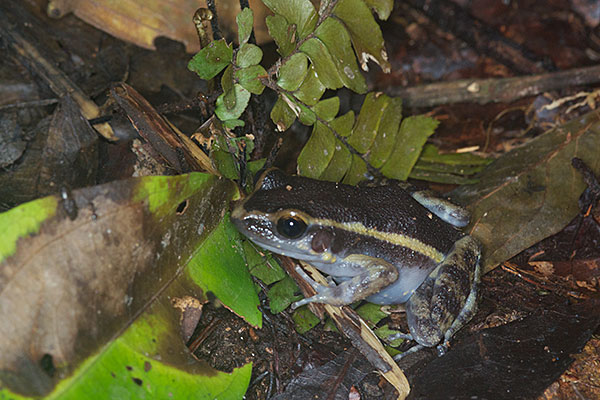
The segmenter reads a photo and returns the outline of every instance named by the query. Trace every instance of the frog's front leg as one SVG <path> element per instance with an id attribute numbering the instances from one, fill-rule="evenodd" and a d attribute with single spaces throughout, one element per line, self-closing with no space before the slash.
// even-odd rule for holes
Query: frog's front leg
<path id="1" fill-rule="evenodd" d="M 421 345 L 429 347 L 436 345 L 443 341 L 440 351 L 443 351 L 449 339 L 465 324 L 470 320 L 476 309 L 476 300 L 480 274 L 480 248 L 478 242 L 470 236 L 465 236 L 456 242 L 452 250 L 419 287 L 407 302 L 406 311 L 410 332 L 415 341 Z"/>
<path id="2" fill-rule="evenodd" d="M 315 290 L 317 294 L 294 303 L 291 308 L 296 308 L 312 302 L 324 303 L 336 306 L 346 305 L 366 298 L 380 291 L 398 279 L 398 270 L 394 265 L 381 259 L 364 255 L 348 255 L 344 260 L 346 262 L 359 265 L 362 272 L 348 280 L 344 281 L 337 285 L 331 285 L 327 286 L 319 284 L 314 281 L 298 266 L 296 270 Z"/>

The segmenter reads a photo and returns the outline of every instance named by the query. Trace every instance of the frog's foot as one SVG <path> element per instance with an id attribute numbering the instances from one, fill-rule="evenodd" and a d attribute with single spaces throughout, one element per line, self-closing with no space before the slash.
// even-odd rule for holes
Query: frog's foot
<path id="1" fill-rule="evenodd" d="M 293 303 L 291 307 L 293 310 L 303 305 L 308 304 L 314 302 L 325 302 L 322 300 L 329 298 L 332 294 L 334 285 L 333 282 L 328 280 L 330 284 L 329 286 L 324 285 L 320 284 L 315 281 L 300 267 L 296 265 L 295 270 L 317 293 L 316 295 L 309 298 L 305 298 Z"/>
<path id="2" fill-rule="evenodd" d="M 388 336 L 385 340 L 388 345 L 395 340 L 400 339 L 414 341 L 413 336 L 409 333 L 405 333 L 399 332 Z M 426 347 L 417 343 L 405 351 L 401 353 L 394 356 L 393 358 L 396 362 L 408 355 L 416 352 Z M 438 348 L 438 354 L 441 356 L 444 352 L 440 353 L 439 350 L 440 345 Z"/>
<path id="3" fill-rule="evenodd" d="M 442 263 L 432 272 L 410 298 L 407 304 L 407 318 L 411 334 L 419 344 L 429 347 L 437 346 L 443 340 L 444 344 L 437 350 L 443 352 L 451 337 L 470 320 L 474 313 L 476 308 L 477 289 L 480 275 L 479 259 L 480 251 L 478 243 L 468 235 L 458 241 Z"/>
<path id="4" fill-rule="evenodd" d="M 390 343 L 394 341 L 399 339 L 410 340 L 414 340 L 412 335 L 410 333 L 406 333 L 398 332 L 397 333 L 390 335 L 386 338 L 385 339 L 386 341 Z"/>
<path id="5" fill-rule="evenodd" d="M 439 357 L 443 356 L 448 350 L 450 346 L 448 341 L 444 341 L 443 343 L 439 344 L 436 348 L 438 356 Z"/>
<path id="6" fill-rule="evenodd" d="M 336 306 L 346 305 L 366 298 L 378 292 L 398 279 L 398 270 L 394 265 L 380 259 L 362 255 L 352 255 L 345 258 L 346 261 L 358 264 L 362 267 L 362 272 L 355 276 L 338 284 L 321 285 L 308 276 L 300 267 L 296 267 L 296 271 L 313 287 L 317 294 L 294 303 L 291 307 L 294 309 L 306 304 L 315 302 L 328 304 Z"/>
<path id="7" fill-rule="evenodd" d="M 416 352 L 425 348 L 425 346 L 418 344 L 415 345 L 402 353 L 396 355 L 393 357 L 394 361 L 398 362 L 399 361 L 403 358 L 408 355 Z"/>

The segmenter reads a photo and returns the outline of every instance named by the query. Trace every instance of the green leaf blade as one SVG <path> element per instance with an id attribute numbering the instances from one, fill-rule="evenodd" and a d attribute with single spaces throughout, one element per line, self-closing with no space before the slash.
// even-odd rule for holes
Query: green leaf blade
<path id="1" fill-rule="evenodd" d="M 360 61 L 362 69 L 368 71 L 368 60 L 371 59 L 378 63 L 384 72 L 388 73 L 391 69 L 384 46 L 383 36 L 380 29 L 371 12 L 363 0 L 340 0 L 334 9 L 334 14 L 343 21 L 350 34 L 357 56 Z"/>
<path id="2" fill-rule="evenodd" d="M 389 97 L 380 93 L 371 92 L 366 97 L 364 101 L 351 136 L 348 140 L 348 143 L 361 154 L 366 153 L 370 148 L 375 140 L 382 116 L 390 101 Z"/>
<path id="3" fill-rule="evenodd" d="M 294 37 L 295 31 L 283 16 L 279 15 L 270 15 L 266 17 L 266 23 L 269 34 L 278 46 L 278 51 L 282 57 L 286 57 L 295 49 L 295 42 Z"/>
<path id="4" fill-rule="evenodd" d="M 220 95 L 217 99 L 215 113 L 220 120 L 223 121 L 238 119 L 242 114 L 246 108 L 250 99 L 251 94 L 239 84 L 234 84 L 233 88 L 235 95 L 235 104 L 233 108 L 227 108 L 224 98 L 224 94 Z"/>
<path id="5" fill-rule="evenodd" d="M 335 118 L 339 111 L 340 103 L 339 97 L 335 96 L 330 98 L 323 100 L 319 102 L 313 107 L 313 111 L 315 112 L 318 117 L 328 122 L 332 121 Z"/>
<path id="6" fill-rule="evenodd" d="M 335 90 L 344 86 L 342 79 L 334 62 L 331 54 L 324 43 L 318 38 L 311 38 L 305 42 L 300 46 L 300 50 L 310 58 L 311 63 L 314 67 L 318 78 L 326 88 Z"/>
<path id="7" fill-rule="evenodd" d="M 352 163 L 352 154 L 340 140 L 336 138 L 335 141 L 334 154 L 330 162 L 318 178 L 327 181 L 338 182 L 342 181 L 345 175 L 350 168 Z"/>
<path id="8" fill-rule="evenodd" d="M 314 126 L 312 134 L 298 157 L 298 171 L 300 175 L 312 178 L 319 178 L 330 162 L 335 152 L 335 138 L 331 130 L 318 121 Z"/>
<path id="9" fill-rule="evenodd" d="M 238 42 L 240 46 L 243 44 L 247 43 L 251 35 L 253 27 L 253 13 L 252 9 L 248 8 L 244 8 L 236 17 L 236 21 L 238 28 Z"/>
<path id="10" fill-rule="evenodd" d="M 288 129 L 293 123 L 297 117 L 295 113 L 280 95 L 269 115 L 279 131 L 282 132 Z"/>
<path id="11" fill-rule="evenodd" d="M 382 20 L 387 20 L 391 14 L 394 4 L 394 0 L 364 0 L 368 7 L 372 10 L 377 13 L 378 17 Z"/>
<path id="12" fill-rule="evenodd" d="M 226 43 L 224 39 L 218 41 L 214 41 L 194 55 L 188 64 L 188 69 L 196 73 L 204 80 L 209 80 L 213 78 L 232 62 L 233 50 L 231 45 Z"/>
<path id="13" fill-rule="evenodd" d="M 203 244 L 190 261 L 188 271 L 190 278 L 204 290 L 214 293 L 225 305 L 252 325 L 259 328 L 262 324 L 262 315 L 258 308 L 259 302 L 252 279 L 246 265 L 242 252 L 243 246 L 238 232 L 227 215 Z M 225 265 L 231 265 L 231 267 L 222 268 Z"/>
<path id="14" fill-rule="evenodd" d="M 223 103 L 227 109 L 234 109 L 236 102 L 236 95 L 234 90 L 233 73 L 233 65 L 230 64 L 225 70 L 221 78 L 221 84 L 223 91 Z"/>
<path id="15" fill-rule="evenodd" d="M 352 163 L 352 155 L 345 144 L 341 142 L 341 140 L 336 137 L 334 143 L 334 153 L 326 167 L 319 176 L 319 179 L 330 181 L 339 182 L 342 180 L 350 168 Z M 332 134 L 342 137 L 348 137 L 352 132 L 355 120 L 354 111 L 349 111 L 349 112 L 331 121 L 330 126 L 332 130 Z"/>
<path id="16" fill-rule="evenodd" d="M 394 149 L 390 157 L 382 167 L 381 172 L 387 177 L 405 181 L 417 160 L 428 137 L 433 134 L 435 129 L 439 123 L 436 119 L 420 115 L 408 117 L 403 120 L 395 142 Z"/>
<path id="17" fill-rule="evenodd" d="M 43 222 L 55 215 L 58 204 L 58 199 L 52 196 L 32 201 L 18 206 L 0 214 L 0 226 L 5 227 L 0 234 L 0 263 L 13 254 L 17 248 L 18 239 L 25 238 L 38 232 Z"/>
<path id="18" fill-rule="evenodd" d="M 294 91 L 298 89 L 307 75 L 308 71 L 308 59 L 306 55 L 302 53 L 295 53 L 281 67 L 279 71 L 279 77 L 276 83 L 282 88 L 289 91 Z"/>
<path id="19" fill-rule="evenodd" d="M 269 299 L 269 303 L 272 313 L 276 314 L 284 310 L 295 301 L 299 300 L 303 297 L 295 294 L 299 291 L 296 283 L 290 276 L 286 275 L 283 279 L 273 285 L 270 289 L 267 295 Z"/>
<path id="20" fill-rule="evenodd" d="M 315 105 L 319 100 L 325 91 L 325 87 L 318 77 L 315 69 L 313 64 L 311 65 L 308 70 L 306 77 L 299 88 L 294 92 L 294 96 L 300 101 L 309 106 Z"/>
<path id="21" fill-rule="evenodd" d="M 237 70 L 234 74 L 235 78 L 241 86 L 253 94 L 260 95 L 263 91 L 265 87 L 259 78 L 266 76 L 267 72 L 262 66 L 258 65 L 253 65 L 248 67 Z"/>
<path id="22" fill-rule="evenodd" d="M 343 24 L 335 18 L 327 18 L 317 29 L 315 33 L 318 38 L 321 39 L 331 54 L 333 62 L 337 69 L 340 78 L 346 87 L 358 93 L 365 93 L 367 89 L 366 82 L 358 66 L 354 52 L 352 48 L 350 35 Z"/>
<path id="23" fill-rule="evenodd" d="M 369 152 L 368 161 L 374 168 L 380 168 L 389 157 L 393 151 L 394 145 L 399 128 L 402 115 L 402 101 L 398 98 L 390 98 L 389 103 L 382 116 L 379 125 L 377 135 Z"/>
<path id="24" fill-rule="evenodd" d="M 315 9 L 312 3 L 308 0 L 263 0 L 263 2 L 271 11 L 284 17 L 288 23 L 296 25 L 299 39 L 302 39 L 314 30 L 318 17 Z"/>
<path id="25" fill-rule="evenodd" d="M 367 176 L 367 169 L 365 161 L 359 156 L 355 154 L 352 154 L 351 166 L 349 170 L 345 176 L 342 182 L 351 185 L 355 185 L 364 180 Z"/>
<path id="26" fill-rule="evenodd" d="M 238 52 L 236 56 L 236 65 L 241 68 L 244 68 L 259 64 L 262 59 L 263 55 L 262 50 L 258 46 L 248 43 L 243 43 L 240 47 Z"/>

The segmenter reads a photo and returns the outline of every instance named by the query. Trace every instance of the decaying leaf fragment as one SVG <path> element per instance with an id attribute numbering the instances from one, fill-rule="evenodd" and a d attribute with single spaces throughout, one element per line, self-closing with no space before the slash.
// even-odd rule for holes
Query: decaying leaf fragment
<path id="1" fill-rule="evenodd" d="M 543 239 L 558 232 L 566 226 L 579 212 L 578 199 L 585 188 L 583 179 L 578 171 L 571 167 L 572 158 L 577 157 L 583 160 L 597 175 L 600 171 L 600 160 L 598 153 L 600 146 L 600 115 L 596 110 L 549 131 L 522 146 L 511 151 L 490 164 L 481 174 L 479 183 L 461 186 L 453 193 L 456 200 L 468 204 L 472 214 L 470 231 L 483 245 L 483 265 L 487 272 L 497 265 Z"/>

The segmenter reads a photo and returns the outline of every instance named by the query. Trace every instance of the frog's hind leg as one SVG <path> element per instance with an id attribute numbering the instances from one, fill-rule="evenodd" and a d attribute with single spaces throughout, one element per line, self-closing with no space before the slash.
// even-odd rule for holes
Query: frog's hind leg
<path id="1" fill-rule="evenodd" d="M 470 320 L 476 309 L 476 300 L 480 274 L 480 248 L 476 240 L 469 236 L 465 236 L 455 243 L 453 248 L 442 263 L 432 272 L 410 298 L 406 306 L 407 319 L 411 334 L 418 343 L 424 346 L 431 347 L 443 342 L 439 349 L 442 353 L 448 341 L 460 328 Z"/>

